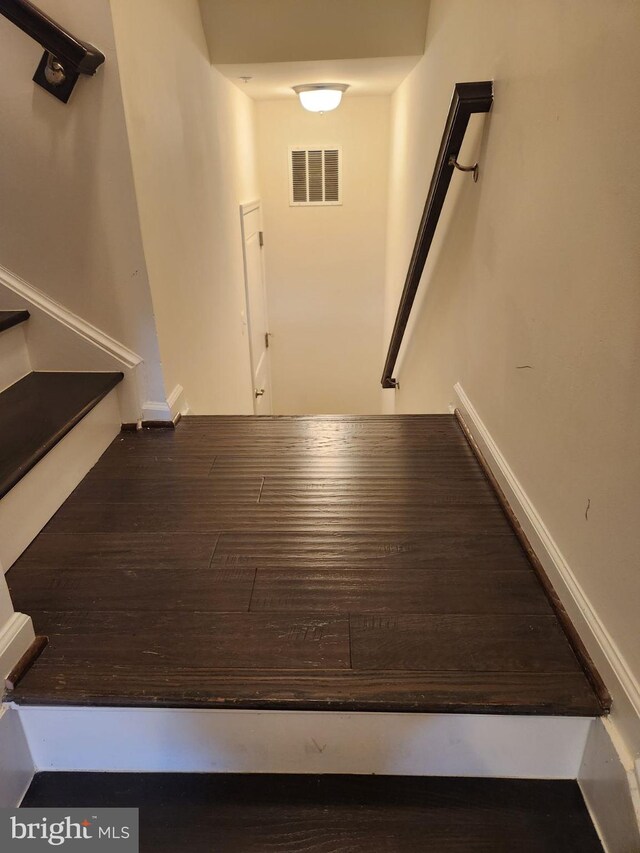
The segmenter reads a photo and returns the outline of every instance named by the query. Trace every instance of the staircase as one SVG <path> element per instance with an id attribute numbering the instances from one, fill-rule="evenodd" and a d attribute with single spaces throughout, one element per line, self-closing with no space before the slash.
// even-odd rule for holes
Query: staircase
<path id="1" fill-rule="evenodd" d="M 27 334 L 29 311 L 14 311 L 0 311 L 0 564 L 6 571 L 42 528 L 105 450 L 120 428 L 120 416 L 115 390 L 123 375 L 119 373 L 32 372 Z"/>
<path id="2" fill-rule="evenodd" d="M 299 418 L 185 417 L 173 431 L 122 432 L 6 576 L 15 604 L 33 617 L 37 632 L 49 636 L 48 646 L 9 694 L 0 736 L 23 745 L 13 777 L 17 800 L 29 786 L 24 805 L 141 806 L 144 850 L 189 849 L 326 851 L 395 850 L 602 850 L 576 783 L 593 721 L 608 710 L 607 698 L 589 660 L 565 633 L 566 618 L 540 580 L 454 417 L 428 416 Z"/>

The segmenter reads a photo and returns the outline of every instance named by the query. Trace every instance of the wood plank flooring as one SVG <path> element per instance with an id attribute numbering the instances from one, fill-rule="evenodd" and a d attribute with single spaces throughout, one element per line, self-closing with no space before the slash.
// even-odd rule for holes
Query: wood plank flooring
<path id="1" fill-rule="evenodd" d="M 345 776 L 276 776 L 161 774 L 40 773 L 35 777 L 22 805 L 26 807 L 139 807 L 141 853 L 167 853 L 182 850 L 194 853 L 261 853 L 286 850 L 290 853 L 421 853 L 428 851 L 451 853 L 603 853 L 576 782 L 543 781 Z"/>
<path id="2" fill-rule="evenodd" d="M 16 608 L 32 615 L 38 632 L 50 636 L 50 645 L 14 692 L 15 702 L 38 703 L 373 710 L 456 711 L 511 713 L 599 714 L 603 710 L 534 572 L 453 416 L 279 418 L 186 417 L 174 431 L 123 432 L 7 575 Z"/>

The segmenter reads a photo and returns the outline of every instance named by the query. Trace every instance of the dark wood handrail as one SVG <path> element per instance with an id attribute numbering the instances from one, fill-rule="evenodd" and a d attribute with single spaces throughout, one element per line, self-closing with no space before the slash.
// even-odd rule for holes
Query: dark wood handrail
<path id="1" fill-rule="evenodd" d="M 490 111 L 493 100 L 493 85 L 491 81 L 460 83 L 455 85 L 451 104 L 424 210 L 418 231 L 398 309 L 384 367 L 381 383 L 384 389 L 396 388 L 398 384 L 393 374 L 411 311 L 424 269 L 426 261 L 447 193 L 454 167 L 452 160 L 458 157 L 471 114 Z"/>
<path id="2" fill-rule="evenodd" d="M 92 76 L 105 60 L 104 54 L 93 45 L 79 39 L 43 12 L 28 0 L 0 0 L 0 13 L 42 46 L 46 51 L 33 79 L 61 100 L 66 102 L 80 74 Z"/>

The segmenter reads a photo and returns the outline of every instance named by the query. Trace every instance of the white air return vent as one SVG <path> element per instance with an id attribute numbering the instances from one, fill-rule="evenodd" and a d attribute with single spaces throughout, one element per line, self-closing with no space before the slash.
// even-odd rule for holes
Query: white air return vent
<path id="1" fill-rule="evenodd" d="M 340 205 L 342 201 L 342 180 L 341 147 L 290 148 L 289 156 L 290 194 L 290 206 Z"/>

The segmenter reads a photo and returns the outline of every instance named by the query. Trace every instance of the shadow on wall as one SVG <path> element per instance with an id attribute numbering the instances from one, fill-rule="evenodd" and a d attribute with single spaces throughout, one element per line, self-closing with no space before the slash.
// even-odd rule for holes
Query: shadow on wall
<path id="1" fill-rule="evenodd" d="M 405 344 L 395 372 L 400 381 L 400 389 L 396 392 L 395 403 L 398 411 L 420 413 L 426 411 L 448 412 L 447 402 L 457 379 L 447 369 L 447 358 L 440 356 L 437 363 L 428 363 L 423 359 L 415 358 L 416 350 L 425 340 L 440 341 L 437 351 L 441 353 L 455 342 L 440 336 L 440 329 L 449 328 L 467 308 L 466 296 L 473 285 L 471 277 L 465 274 L 467 254 L 457 250 L 459 246 L 471 247 L 475 239 L 478 220 L 480 216 L 484 182 L 490 177 L 491 163 L 490 139 L 493 116 L 491 112 L 485 115 L 472 116 L 458 160 L 463 165 L 479 163 L 479 180 L 475 184 L 470 173 L 454 172 L 448 194 L 429 254 L 405 337 Z M 403 409 L 403 385 L 411 388 L 411 409 Z M 433 408 L 433 398 L 441 400 L 440 407 Z"/>

